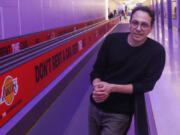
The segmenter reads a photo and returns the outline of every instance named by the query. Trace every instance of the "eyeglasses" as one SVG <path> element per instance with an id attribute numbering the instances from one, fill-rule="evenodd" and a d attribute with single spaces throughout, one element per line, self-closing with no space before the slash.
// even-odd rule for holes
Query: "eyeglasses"
<path id="1" fill-rule="evenodd" d="M 141 29 L 145 30 L 149 28 L 150 26 L 148 23 L 144 22 L 141 23 L 136 20 L 133 20 L 130 22 L 133 27 L 136 28 L 140 25 Z"/>

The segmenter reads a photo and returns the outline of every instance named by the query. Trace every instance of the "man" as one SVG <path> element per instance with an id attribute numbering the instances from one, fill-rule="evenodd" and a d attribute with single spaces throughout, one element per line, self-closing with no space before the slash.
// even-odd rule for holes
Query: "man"
<path id="1" fill-rule="evenodd" d="M 108 16 L 109 19 L 113 18 L 113 16 L 114 16 L 112 12 L 110 12 L 110 14 Z"/>
<path id="2" fill-rule="evenodd" d="M 108 36 L 105 40 L 99 52 L 91 74 L 91 78 L 92 84 L 94 89 L 91 95 L 91 100 L 88 117 L 89 121 L 89 135 L 126 135 L 128 130 L 130 126 L 132 114 L 134 113 L 134 98 L 136 94 L 142 94 L 149 91 L 153 89 L 156 82 L 160 77 L 162 73 L 164 67 L 165 61 L 165 51 L 163 47 L 157 42 L 147 37 L 147 36 L 151 31 L 153 27 L 154 21 L 154 12 L 147 7 L 136 7 L 132 12 L 129 25 L 130 33 L 115 33 Z"/>

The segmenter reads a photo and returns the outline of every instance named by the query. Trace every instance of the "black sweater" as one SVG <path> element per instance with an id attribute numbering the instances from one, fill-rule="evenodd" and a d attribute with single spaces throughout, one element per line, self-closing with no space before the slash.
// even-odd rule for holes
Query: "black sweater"
<path id="1" fill-rule="evenodd" d="M 116 113 L 132 114 L 134 111 L 134 96 L 137 94 L 142 94 L 145 92 L 152 90 L 156 82 L 160 77 L 162 73 L 165 63 L 165 51 L 163 47 L 157 42 L 149 38 L 147 39 L 145 43 L 137 47 L 133 47 L 128 44 L 127 39 L 129 33 L 115 33 L 106 37 L 106 38 L 99 52 L 91 74 L 91 82 L 96 78 L 100 78 L 101 80 L 109 83 L 118 84 L 133 84 L 133 94 L 111 93 L 107 100 L 102 103 L 96 103 L 93 99 L 91 94 L 91 102 L 95 104 L 99 108 L 105 112 Z"/>

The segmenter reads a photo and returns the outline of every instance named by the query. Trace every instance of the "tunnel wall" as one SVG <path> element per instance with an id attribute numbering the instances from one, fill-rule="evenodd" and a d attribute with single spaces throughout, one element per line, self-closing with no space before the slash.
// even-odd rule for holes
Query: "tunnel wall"
<path id="1" fill-rule="evenodd" d="M 118 5 L 115 1 L 111 1 L 109 0 L 109 4 L 108 2 L 109 6 L 109 10 L 108 8 L 109 12 L 113 12 L 114 10 L 118 10 Z"/>
<path id="2" fill-rule="evenodd" d="M 0 39 L 4 39 L 16 36 L 37 32 L 54 28 L 61 27 L 69 25 L 99 18 L 104 17 L 105 17 L 105 0 L 90 0 L 92 1 L 86 0 L 12 0 L 0 0 Z"/>

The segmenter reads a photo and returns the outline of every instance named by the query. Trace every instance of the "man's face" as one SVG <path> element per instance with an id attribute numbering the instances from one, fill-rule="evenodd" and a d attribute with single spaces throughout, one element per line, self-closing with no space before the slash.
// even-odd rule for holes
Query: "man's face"
<path id="1" fill-rule="evenodd" d="M 136 11 L 133 15 L 131 20 L 130 23 L 129 27 L 130 27 L 131 40 L 136 43 L 142 42 L 146 40 L 147 36 L 151 31 L 152 29 L 151 22 L 151 18 L 148 13 L 147 13 L 143 11 L 140 10 Z"/>

